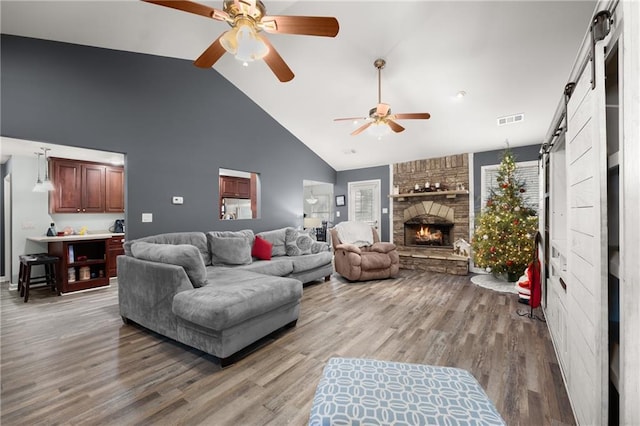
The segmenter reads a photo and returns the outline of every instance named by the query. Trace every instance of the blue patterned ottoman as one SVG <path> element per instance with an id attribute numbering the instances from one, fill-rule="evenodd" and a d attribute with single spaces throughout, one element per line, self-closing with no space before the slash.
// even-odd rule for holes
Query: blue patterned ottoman
<path id="1" fill-rule="evenodd" d="M 466 370 L 444 367 L 363 359 L 331 358 L 328 362 L 317 388 L 308 425 L 334 426 L 339 425 L 506 425 L 477 380 Z"/>

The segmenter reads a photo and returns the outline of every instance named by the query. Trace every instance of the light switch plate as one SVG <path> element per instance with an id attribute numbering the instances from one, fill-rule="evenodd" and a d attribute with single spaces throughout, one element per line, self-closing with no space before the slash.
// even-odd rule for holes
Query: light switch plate
<path id="1" fill-rule="evenodd" d="M 340 217 L 340 211 L 336 211 L 336 217 Z"/>
<path id="2" fill-rule="evenodd" d="M 153 221 L 153 217 L 152 213 L 142 213 L 142 222 L 151 222 Z"/>
<path id="3" fill-rule="evenodd" d="M 384 207 L 386 208 L 382 208 L 382 213 L 384 214 L 388 214 L 388 208 Z"/>
<path id="4" fill-rule="evenodd" d="M 172 204 L 179 205 L 179 204 L 183 204 L 183 197 L 179 196 L 173 196 L 172 199 Z"/>

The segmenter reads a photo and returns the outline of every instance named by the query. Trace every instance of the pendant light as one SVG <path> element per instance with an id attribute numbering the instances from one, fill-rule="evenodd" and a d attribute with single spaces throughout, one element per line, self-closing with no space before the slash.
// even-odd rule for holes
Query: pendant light
<path id="1" fill-rule="evenodd" d="M 48 191 L 53 191 L 54 187 L 49 177 L 49 168 L 47 152 L 51 150 L 51 149 L 42 147 L 44 148 L 40 148 L 44 151 L 45 165 L 45 175 L 44 180 L 42 184 L 45 189 L 43 190 Z"/>
<path id="2" fill-rule="evenodd" d="M 315 205 L 318 201 L 319 200 L 315 197 L 314 196 L 312 191 L 311 190 L 310 197 L 306 199 L 306 202 L 311 205 Z"/>
<path id="3" fill-rule="evenodd" d="M 44 188 L 43 183 L 40 176 L 40 157 L 44 154 L 37 152 L 33 153 L 37 156 L 37 180 L 32 190 L 34 192 L 46 192 L 48 191 Z"/>

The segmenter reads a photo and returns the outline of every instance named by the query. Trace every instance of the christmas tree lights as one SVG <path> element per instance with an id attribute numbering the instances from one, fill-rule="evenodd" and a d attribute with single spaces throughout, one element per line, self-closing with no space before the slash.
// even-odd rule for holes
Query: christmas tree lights
<path id="1" fill-rule="evenodd" d="M 497 187 L 490 190 L 490 195 L 478 219 L 472 240 L 475 264 L 489 272 L 496 274 L 507 274 L 509 281 L 515 281 L 523 274 L 529 263 L 533 260 L 534 250 L 534 239 L 538 226 L 538 218 L 534 210 L 524 205 L 522 194 L 526 192 L 524 184 L 518 181 L 515 175 L 517 167 L 512 153 L 508 149 L 504 152 L 497 176 Z"/>

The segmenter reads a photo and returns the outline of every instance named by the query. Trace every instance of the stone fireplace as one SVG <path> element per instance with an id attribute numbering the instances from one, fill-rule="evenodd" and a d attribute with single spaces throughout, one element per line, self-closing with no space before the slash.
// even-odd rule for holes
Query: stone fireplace
<path id="1" fill-rule="evenodd" d="M 457 239 L 469 239 L 469 197 L 467 188 L 469 184 L 468 155 L 452 156 L 394 164 L 394 186 L 398 186 L 398 194 L 392 195 L 393 205 L 393 241 L 399 249 L 401 268 L 441 272 L 465 276 L 468 272 L 468 258 L 453 254 L 453 244 Z M 432 186 L 426 190 L 424 186 L 426 182 L 438 183 L 439 188 L 435 191 Z"/>

